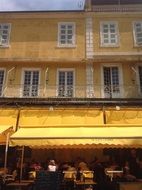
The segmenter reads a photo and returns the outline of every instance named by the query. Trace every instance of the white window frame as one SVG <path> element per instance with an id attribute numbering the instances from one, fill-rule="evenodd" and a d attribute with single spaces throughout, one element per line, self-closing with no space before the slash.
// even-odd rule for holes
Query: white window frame
<path id="1" fill-rule="evenodd" d="M 56 96 L 58 97 L 59 92 L 58 94 L 59 79 L 58 81 L 59 77 L 59 72 L 61 71 L 66 72 L 70 71 L 68 72 L 72 71 L 73 73 L 73 77 L 74 75 L 73 80 L 73 97 L 75 97 L 75 69 L 73 68 L 58 68 L 57 70 L 57 74 L 56 85 L 57 89 L 56 87 Z M 69 97 L 67 96 L 67 98 L 71 98 Z"/>
<path id="2" fill-rule="evenodd" d="M 117 47 L 121 44 L 118 43 L 120 43 L 120 39 L 118 26 L 118 22 L 116 21 L 102 21 L 104 22 L 100 22 L 100 39 L 101 47 Z M 105 24 L 110 26 L 111 24 L 115 25 L 115 29 L 116 33 L 115 32 L 116 36 L 116 43 L 110 43 L 110 39 L 111 40 L 109 37 L 108 41 L 109 39 L 109 43 L 104 43 L 104 34 L 103 29 Z M 108 34 L 110 37 L 110 32 Z"/>
<path id="3" fill-rule="evenodd" d="M 24 81 L 25 71 L 39 71 L 39 82 L 38 86 L 40 87 L 41 79 L 41 69 L 39 68 L 23 68 L 22 71 L 21 84 L 20 93 L 20 97 L 25 97 L 25 98 L 27 97 L 23 96 L 23 91 Z M 38 95 L 35 97 L 39 97 L 40 93 L 40 88 L 38 88 Z M 29 96 L 26 98 L 31 98 L 29 97 L 33 98 L 31 97 L 35 98 L 33 96 Z"/>
<path id="4" fill-rule="evenodd" d="M 134 46 L 139 47 L 137 46 L 142 46 L 142 42 L 140 43 L 138 43 L 137 39 L 136 28 L 136 24 L 139 24 L 140 22 L 141 26 L 141 30 L 142 28 L 142 19 L 141 21 L 137 21 L 133 22 L 133 36 L 134 42 Z"/>
<path id="5" fill-rule="evenodd" d="M 102 86 L 101 91 L 101 97 L 104 98 L 105 98 L 104 87 L 104 74 L 103 70 L 104 72 L 103 68 L 106 67 L 118 67 L 119 73 L 119 78 L 120 92 L 120 97 L 118 98 L 125 98 L 123 97 L 124 95 L 124 91 L 123 80 L 122 65 L 120 64 L 102 64 L 101 67 L 101 88 Z M 114 98 L 113 96 L 112 99 Z"/>
<path id="6" fill-rule="evenodd" d="M 58 47 L 68 47 L 69 48 L 76 47 L 76 26 L 75 22 L 59 22 L 58 25 Z M 72 34 L 73 32 L 72 44 L 67 43 L 67 42 L 64 44 L 61 43 L 61 26 L 63 25 L 67 25 L 65 26 L 70 25 L 72 25 Z M 66 33 L 65 36 L 66 38 Z"/>
<path id="7" fill-rule="evenodd" d="M 3 25 L 8 26 L 7 32 L 8 30 L 7 37 L 7 42 L 5 43 L 2 42 L 2 35 L 1 37 L 2 33 L 1 35 L 2 31 L 5 29 L 1 30 L 3 29 L 0 29 L 0 48 L 7 47 L 9 47 L 10 39 L 11 27 L 11 23 L 0 23 L 0 26 L 5 26 Z"/>

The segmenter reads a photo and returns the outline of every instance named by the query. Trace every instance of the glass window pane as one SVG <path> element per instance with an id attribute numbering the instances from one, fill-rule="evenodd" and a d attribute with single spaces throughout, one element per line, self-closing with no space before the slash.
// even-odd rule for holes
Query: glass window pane
<path id="1" fill-rule="evenodd" d="M 64 24 L 63 27 L 61 24 L 60 37 L 60 44 L 68 45 L 69 44 L 73 44 L 73 25 L 71 25 L 67 23 L 68 24 Z"/>
<path id="2" fill-rule="evenodd" d="M 0 42 L 1 44 L 0 45 L 7 45 L 8 44 L 9 34 L 9 28 L 10 30 L 9 24 L 0 24 Z"/>
<path id="3" fill-rule="evenodd" d="M 32 97 L 34 96 L 38 96 L 38 92 L 39 80 L 39 71 L 25 71 L 24 74 L 24 81 L 23 92 L 23 96 L 28 96 Z"/>
<path id="4" fill-rule="evenodd" d="M 66 26 L 64 25 L 59 26 L 62 28 L 60 29 L 66 29 Z"/>
<path id="5" fill-rule="evenodd" d="M 65 30 L 61 30 L 61 34 L 65 34 L 67 32 Z"/>
<path id="6" fill-rule="evenodd" d="M 61 40 L 65 39 L 67 37 L 65 35 L 61 35 Z"/>
<path id="7" fill-rule="evenodd" d="M 73 28 L 73 26 L 72 25 L 68 25 L 67 28 L 72 30 Z"/>
<path id="8" fill-rule="evenodd" d="M 139 78 L 140 90 L 142 93 L 142 66 L 140 66 L 138 67 L 139 73 Z"/>
<path id="9" fill-rule="evenodd" d="M 115 29 L 110 29 L 111 34 L 112 33 L 115 33 L 116 32 Z"/>

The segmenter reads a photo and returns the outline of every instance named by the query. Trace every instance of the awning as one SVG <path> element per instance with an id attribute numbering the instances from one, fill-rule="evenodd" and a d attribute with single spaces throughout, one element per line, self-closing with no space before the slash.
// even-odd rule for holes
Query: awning
<path id="1" fill-rule="evenodd" d="M 91 147 L 96 148 L 117 147 L 127 147 L 125 148 L 132 147 L 130 148 L 135 147 L 135 148 L 142 147 L 142 126 L 135 126 L 131 127 L 121 126 L 90 127 L 91 126 L 85 127 L 78 127 L 72 126 L 74 127 L 38 127 L 20 128 L 17 132 L 13 134 L 10 138 L 11 145 L 16 146 L 28 146 L 34 148 L 93 148 Z"/>
<path id="2" fill-rule="evenodd" d="M 120 111 L 114 110 L 109 110 L 105 111 L 106 115 L 106 123 L 109 124 L 124 124 L 122 125 L 131 124 L 142 124 L 142 109 L 134 109 L 136 110 L 132 109 L 124 109 L 122 110 L 118 110 Z"/>
<path id="3" fill-rule="evenodd" d="M 20 111 L 19 126 L 28 126 L 26 127 L 33 126 L 58 126 L 67 125 L 65 126 L 72 125 L 83 125 L 81 126 L 88 125 L 94 125 L 103 124 L 103 114 L 102 110 L 98 109 L 93 109 L 87 108 L 89 109 L 83 108 L 75 108 L 77 109 L 71 108 L 62 108 L 56 109 L 58 108 L 52 108 L 51 110 L 49 109 L 28 109 L 22 110 Z"/>
<path id="4" fill-rule="evenodd" d="M 0 145 L 2 145 L 6 144 L 6 138 L 8 133 L 10 132 L 11 134 L 13 127 L 12 126 L 6 125 L 0 125 Z"/>
<path id="5" fill-rule="evenodd" d="M 15 129 L 16 124 L 17 120 L 18 110 L 16 109 L 0 109 L 0 126 L 3 126 L 1 125 L 6 126 L 13 126 L 13 129 Z"/>

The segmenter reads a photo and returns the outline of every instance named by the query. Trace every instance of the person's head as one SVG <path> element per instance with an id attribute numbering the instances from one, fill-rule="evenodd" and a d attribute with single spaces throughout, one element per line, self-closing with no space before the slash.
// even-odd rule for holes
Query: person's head
<path id="1" fill-rule="evenodd" d="M 132 149 L 131 152 L 131 156 L 136 156 L 136 149 Z"/>
<path id="2" fill-rule="evenodd" d="M 129 167 L 129 162 L 127 161 L 126 160 L 124 166 L 127 167 Z"/>
<path id="3" fill-rule="evenodd" d="M 49 163 L 49 165 L 56 165 L 55 162 L 55 160 L 50 160 Z"/>

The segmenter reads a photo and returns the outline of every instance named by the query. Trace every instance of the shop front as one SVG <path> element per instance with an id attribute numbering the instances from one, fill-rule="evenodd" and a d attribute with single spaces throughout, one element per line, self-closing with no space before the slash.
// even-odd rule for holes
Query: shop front
<path id="1" fill-rule="evenodd" d="M 129 149 L 142 149 L 142 132 L 140 112 L 135 111 L 132 115 L 130 112 L 123 112 L 109 111 L 105 113 L 105 120 L 107 124 L 104 124 L 104 112 L 99 109 L 56 109 L 44 110 L 29 109 L 27 110 L 21 110 L 19 119 L 18 124 L 18 129 L 10 138 L 10 145 L 13 146 L 26 147 L 30 147 L 32 152 L 31 154 L 31 158 L 40 161 L 46 162 L 47 158 L 54 158 L 60 162 L 73 161 L 80 157 L 82 157 L 88 162 L 94 161 L 93 160 L 96 155 L 102 161 L 108 161 L 104 150 L 107 149 L 113 150 L 114 149 L 118 150 Z M 138 118 L 137 122 L 133 123 L 136 119 L 136 113 L 137 113 Z M 120 184 L 120 189 L 124 188 L 124 184 Z M 135 188 L 134 190 L 138 189 L 140 185 Z"/>

